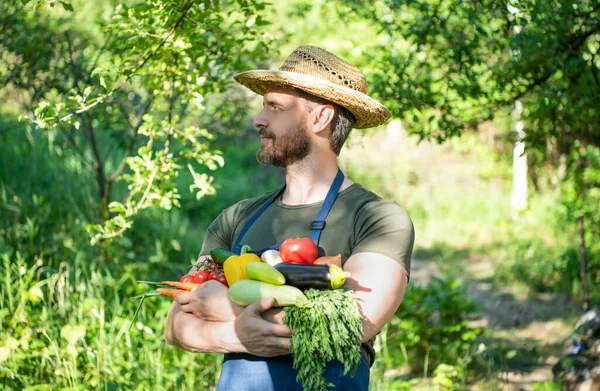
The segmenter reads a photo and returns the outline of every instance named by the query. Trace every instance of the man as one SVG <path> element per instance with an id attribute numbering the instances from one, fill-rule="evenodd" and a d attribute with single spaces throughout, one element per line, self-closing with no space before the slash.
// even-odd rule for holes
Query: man
<path id="1" fill-rule="evenodd" d="M 334 362 L 327 366 L 325 376 L 338 390 L 368 390 L 369 368 L 374 359 L 373 339 L 398 308 L 406 290 L 414 239 L 413 225 L 405 211 L 394 202 L 384 200 L 343 175 L 337 165 L 336 158 L 351 129 L 372 127 L 383 123 L 390 117 L 389 110 L 367 95 L 365 76 L 352 64 L 322 49 L 311 46 L 301 46 L 292 53 L 278 71 L 256 70 L 236 75 L 235 80 L 264 97 L 263 109 L 253 121 L 262 141 L 256 157 L 260 162 L 285 168 L 286 184 L 283 188 L 256 198 L 241 201 L 221 213 L 208 229 L 201 252 L 201 258 L 215 246 L 239 251 L 241 245 L 248 244 L 254 249 L 274 248 L 287 238 L 310 236 L 319 245 L 319 256 L 342 254 L 343 268 L 353 276 L 346 281 L 345 288 L 354 290 L 363 316 L 363 360 L 355 375 L 342 376 L 342 364 Z M 301 390 L 289 353 L 291 331 L 282 323 L 283 311 L 273 307 L 272 297 L 243 308 L 230 301 L 227 287 L 210 280 L 190 293 L 177 295 L 166 322 L 165 336 L 168 343 L 192 352 L 226 352 L 218 390 Z"/>

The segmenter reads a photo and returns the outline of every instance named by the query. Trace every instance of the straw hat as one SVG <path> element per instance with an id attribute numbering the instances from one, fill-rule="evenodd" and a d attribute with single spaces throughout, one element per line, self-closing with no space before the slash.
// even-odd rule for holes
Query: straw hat
<path id="1" fill-rule="evenodd" d="M 306 45 L 298 47 L 286 60 L 278 71 L 268 70 L 253 70 L 234 75 L 235 80 L 259 95 L 264 95 L 271 87 L 291 87 L 302 90 L 310 94 L 330 101 L 346 108 L 353 113 L 357 121 L 354 128 L 367 128 L 380 125 L 387 121 L 391 114 L 382 104 L 367 95 L 367 85 L 365 77 L 359 69 L 345 60 L 318 47 Z"/>

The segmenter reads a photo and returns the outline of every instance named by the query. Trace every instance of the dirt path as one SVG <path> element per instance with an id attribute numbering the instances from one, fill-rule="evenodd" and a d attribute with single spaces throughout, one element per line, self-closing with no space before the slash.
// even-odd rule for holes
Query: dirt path
<path id="1" fill-rule="evenodd" d="M 493 268 L 489 262 L 481 261 L 464 266 L 464 281 L 476 303 L 482 308 L 482 316 L 476 325 L 489 330 L 495 347 L 500 346 L 505 352 L 513 352 L 507 356 L 506 362 L 502 364 L 503 369 L 498 373 L 501 383 L 500 387 L 504 390 L 533 390 L 532 385 L 552 379 L 551 368 L 566 351 L 568 347 L 568 339 L 574 324 L 573 320 L 580 314 L 579 309 L 569 303 L 565 297 L 548 294 L 539 294 L 534 297 L 519 297 L 505 289 L 498 288 L 487 281 Z M 439 275 L 439 271 L 435 263 L 414 259 L 411 266 L 411 279 L 424 283 L 433 275 Z"/>

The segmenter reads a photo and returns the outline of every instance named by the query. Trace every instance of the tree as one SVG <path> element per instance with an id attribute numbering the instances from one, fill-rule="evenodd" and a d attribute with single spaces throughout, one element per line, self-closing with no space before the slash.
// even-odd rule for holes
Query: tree
<path id="1" fill-rule="evenodd" d="M 522 119 L 527 130 L 523 141 L 537 164 L 545 163 L 555 168 L 567 161 L 566 171 L 574 184 L 566 187 L 568 195 L 563 197 L 569 209 L 578 208 L 576 212 L 567 214 L 571 225 L 579 224 L 581 256 L 585 257 L 586 243 L 592 242 L 586 232 L 598 232 L 600 209 L 595 189 L 600 187 L 598 160 L 589 157 L 596 156 L 600 147 L 600 2 L 596 0 L 555 0 L 551 1 L 529 0 L 433 1 L 379 0 L 368 6 L 359 0 L 351 2 L 340 2 L 339 6 L 348 18 L 369 18 L 387 40 L 382 44 L 376 44 L 364 51 L 375 65 L 371 84 L 376 93 L 397 116 L 405 121 L 407 129 L 425 139 L 435 139 L 441 142 L 450 137 L 457 136 L 485 121 L 499 118 L 507 122 L 508 112 L 518 100 L 523 103 Z M 587 252 L 587 257 L 600 259 L 600 250 Z M 600 280 L 600 267 L 596 267 L 594 279 Z M 582 285 L 585 289 L 587 278 L 582 270 Z"/>
<path id="2" fill-rule="evenodd" d="M 224 165 L 220 153 L 212 148 L 210 142 L 214 135 L 197 122 L 204 109 L 203 100 L 207 95 L 226 91 L 233 73 L 245 70 L 265 58 L 270 41 L 262 37 L 258 28 L 266 23 L 260 15 L 266 3 L 242 0 L 223 2 L 191 0 L 156 0 L 147 2 L 94 3 L 95 13 L 78 12 L 87 2 L 50 2 L 51 10 L 43 2 L 1 3 L 0 21 L 5 31 L 0 80 L 9 91 L 24 92 L 27 99 L 21 99 L 21 109 L 33 111 L 25 116 L 39 127 L 58 134 L 70 153 L 77 154 L 94 171 L 98 188 L 98 222 L 89 226 L 93 243 L 119 236 L 131 226 L 133 217 L 142 209 L 155 206 L 167 209 L 178 205 L 179 193 L 174 181 L 182 169 L 188 169 L 194 179 L 190 188 L 198 198 L 214 192 L 210 176 L 204 171 Z M 113 185 L 119 178 L 127 182 L 127 192 L 122 200 L 115 199 Z"/>

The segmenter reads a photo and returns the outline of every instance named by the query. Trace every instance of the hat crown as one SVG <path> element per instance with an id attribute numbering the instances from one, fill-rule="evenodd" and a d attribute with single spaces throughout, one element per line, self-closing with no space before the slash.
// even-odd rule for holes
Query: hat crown
<path id="1" fill-rule="evenodd" d="M 320 78 L 341 86 L 347 87 L 367 95 L 367 84 L 365 76 L 358 68 L 347 61 L 325 50 L 318 47 L 307 45 L 299 47 L 291 53 L 280 68 L 280 71 L 300 73 Z"/>

